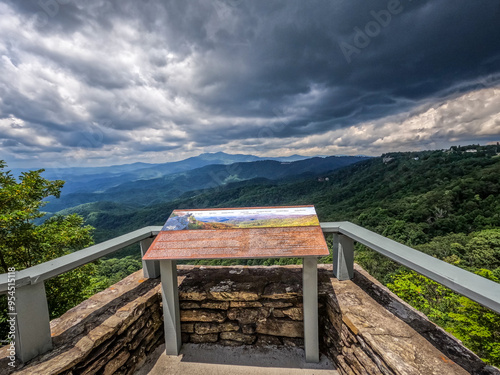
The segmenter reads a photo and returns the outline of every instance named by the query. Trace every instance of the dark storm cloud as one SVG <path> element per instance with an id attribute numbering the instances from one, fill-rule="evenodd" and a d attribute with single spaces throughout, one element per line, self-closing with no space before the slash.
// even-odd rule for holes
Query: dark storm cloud
<path id="1" fill-rule="evenodd" d="M 47 1 L 41 0 L 25 1 L 7 0 L 3 1 L 18 12 L 16 13 L 23 14 L 23 21 L 32 21 L 39 32 L 44 34 L 51 33 L 66 33 L 76 31 L 82 24 L 82 20 L 74 1 Z"/>
<path id="2" fill-rule="evenodd" d="M 500 2 L 456 0 L 413 1 L 409 0 L 345 1 L 310 0 L 264 1 L 219 0 L 215 1 L 107 1 L 33 0 L 0 2 L 5 15 L 0 23 L 1 38 L 0 119 L 0 134 L 5 151 L 34 143 L 43 150 L 82 148 L 82 139 L 94 139 L 88 147 L 89 158 L 108 156 L 110 161 L 127 160 L 122 157 L 133 150 L 153 156 L 155 152 L 195 152 L 223 150 L 236 152 L 238 143 L 248 152 L 316 152 L 312 144 L 336 147 L 344 153 L 368 148 L 375 153 L 394 146 L 414 145 L 415 140 L 435 139 L 444 142 L 454 139 L 492 138 L 495 133 L 495 100 L 478 112 L 477 124 L 493 124 L 488 128 L 473 130 L 466 126 L 446 130 L 442 126 L 454 126 L 441 117 L 466 118 L 464 113 L 475 108 L 483 90 L 496 97 L 500 71 Z M 449 110 L 450 105 L 433 112 L 432 107 L 473 92 L 478 94 L 463 101 L 467 106 Z M 9 117 L 36 133 L 37 137 L 8 126 Z M 422 127 L 426 134 L 408 124 L 412 118 L 433 123 Z M 400 138 L 396 139 L 378 132 L 399 127 Z M 372 134 L 364 134 L 356 129 L 372 128 Z M 413 134 L 404 134 L 411 127 Z"/>

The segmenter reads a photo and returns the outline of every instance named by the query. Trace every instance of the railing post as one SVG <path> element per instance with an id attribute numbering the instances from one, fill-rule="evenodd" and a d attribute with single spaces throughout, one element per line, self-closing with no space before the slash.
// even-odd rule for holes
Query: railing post
<path id="1" fill-rule="evenodd" d="M 142 260 L 143 269 L 143 273 L 145 278 L 156 278 L 160 276 L 160 266 L 159 261 Z M 153 238 L 147 238 L 140 241 L 141 254 L 141 258 L 143 257 L 153 241 Z"/>
<path id="2" fill-rule="evenodd" d="M 167 355 L 179 355 L 182 343 L 181 339 L 180 316 L 179 298 L 178 291 L 176 260 L 160 260 L 161 276 L 161 286 L 163 309 L 165 340 L 165 349 Z"/>
<path id="3" fill-rule="evenodd" d="M 318 363 L 320 355 L 319 352 L 318 309 L 318 281 L 317 258 L 313 257 L 305 257 L 303 260 L 303 298 L 304 342 L 306 362 Z"/>
<path id="4" fill-rule="evenodd" d="M 31 359 L 52 349 L 52 342 L 50 328 L 50 321 L 45 289 L 43 280 L 42 282 L 37 283 L 20 287 L 16 291 L 16 324 L 15 341 L 16 355 L 23 363 Z"/>
<path id="5" fill-rule="evenodd" d="M 350 238 L 344 235 L 334 233 L 333 236 L 332 251 L 333 249 L 333 272 L 335 277 L 339 280 L 348 280 L 353 278 L 354 272 L 354 241 Z"/>

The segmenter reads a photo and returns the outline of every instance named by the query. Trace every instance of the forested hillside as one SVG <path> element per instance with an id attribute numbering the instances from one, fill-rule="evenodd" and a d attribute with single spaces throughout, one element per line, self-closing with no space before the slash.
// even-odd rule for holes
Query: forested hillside
<path id="1" fill-rule="evenodd" d="M 390 154 L 360 162 L 325 175 L 328 181 L 314 177 L 294 182 L 279 180 L 259 179 L 227 184 L 216 188 L 184 193 L 179 199 L 134 210 L 134 207 L 116 203 L 100 202 L 78 206 L 62 212 L 74 212 L 83 215 L 89 223 L 97 228 L 97 241 L 148 225 L 162 225 L 174 208 L 233 207 L 300 204 L 314 204 L 321 221 L 332 221 L 349 220 L 410 245 L 426 243 L 434 237 L 450 233 L 467 233 L 486 228 L 500 226 L 500 157 L 496 156 L 496 147 L 492 146 L 476 153 L 457 151 L 450 152 L 436 151 Z"/>
<path id="2" fill-rule="evenodd" d="M 351 221 L 439 258 L 498 282 L 500 278 L 500 159 L 498 146 L 469 146 L 450 150 L 403 153 L 392 153 L 351 165 L 328 174 L 328 179 L 315 177 L 296 181 L 275 181 L 261 179 L 229 184 L 212 189 L 184 193 L 181 199 L 154 205 L 137 210 L 123 205 L 102 202 L 80 206 L 68 211 L 83 215 L 88 223 L 96 227 L 96 242 L 148 225 L 162 225 L 174 208 L 233 207 L 304 204 L 315 204 L 320 221 Z M 500 317 L 477 304 L 362 247 L 357 247 L 356 260 L 372 274 L 436 322 L 455 335 L 488 362 L 500 365 Z M 113 259 L 102 261 L 96 282 L 113 281 L 140 267 L 139 250 L 130 248 L 121 260 Z M 272 264 L 274 260 L 267 260 L 263 264 Z M 247 264 L 259 264 L 255 259 Z"/>
<path id="3" fill-rule="evenodd" d="M 480 230 L 500 227 L 500 158 L 496 154 L 496 147 L 492 146 L 474 153 L 457 150 L 451 152 L 435 151 L 415 153 L 398 153 L 363 161 L 331 173 L 327 181 L 314 178 L 292 182 L 261 179 L 229 184 L 212 189 L 184 193 L 182 199 L 150 206 L 137 210 L 132 206 L 114 203 L 101 202 L 83 205 L 67 210 L 62 213 L 77 213 L 83 216 L 89 224 L 96 228 L 95 238 L 97 242 L 149 225 L 162 225 L 174 208 L 233 207 L 302 204 L 315 204 L 320 221 L 334 221 L 349 220 L 384 235 L 411 246 L 416 246 L 428 243 L 437 237 L 455 233 L 469 234 Z M 388 282 L 390 274 L 381 269 Z M 367 264 L 371 272 L 376 274 L 377 270 Z M 492 268 L 498 278 L 498 268 Z"/>

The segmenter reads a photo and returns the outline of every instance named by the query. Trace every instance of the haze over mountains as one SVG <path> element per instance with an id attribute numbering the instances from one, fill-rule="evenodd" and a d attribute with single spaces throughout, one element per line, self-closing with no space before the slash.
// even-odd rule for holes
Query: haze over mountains
<path id="1" fill-rule="evenodd" d="M 326 172 L 291 175 L 283 179 L 277 179 L 277 170 L 286 175 L 286 167 L 299 172 L 298 165 L 321 167 L 321 161 L 327 165 L 328 161 L 342 158 L 314 158 L 287 164 L 265 161 L 233 164 L 228 166 L 213 165 L 190 171 L 184 177 L 191 176 L 195 183 L 201 183 L 201 175 L 209 176 L 210 172 L 243 166 L 238 176 L 266 173 L 275 179 L 260 177 L 226 183 L 215 188 L 197 189 L 192 188 L 169 201 L 162 195 L 163 189 L 146 188 L 146 183 L 156 180 L 136 181 L 135 190 L 124 191 L 121 200 L 118 188 L 105 194 L 91 196 L 92 198 L 107 197 L 115 200 L 102 199 L 64 209 L 61 214 L 79 213 L 88 223 L 96 228 L 95 239 L 99 242 L 148 225 L 163 225 L 173 209 L 295 205 L 314 204 L 321 221 L 339 221 L 348 220 L 412 245 L 429 241 L 432 237 L 451 233 L 470 232 L 500 225 L 500 201 L 498 194 L 500 183 L 500 149 L 495 146 L 476 147 L 469 146 L 447 152 L 435 151 L 387 154 L 385 158 L 371 158 Z M 149 204 L 138 206 L 133 200 L 150 198 Z M 165 176 L 165 180 L 170 179 L 181 181 L 182 177 Z M 50 206 L 66 199 L 62 197 L 46 206 L 50 210 Z M 260 167 L 265 164 L 272 166 L 268 169 Z M 474 154 L 467 149 L 479 149 Z M 172 186 L 164 182 L 164 186 Z"/>
<path id="2" fill-rule="evenodd" d="M 157 164 L 138 163 L 118 166 L 103 167 L 47 169 L 44 173 L 45 177 L 51 179 L 61 179 L 66 181 L 60 199 L 52 199 L 44 209 L 48 212 L 54 213 L 63 209 L 86 203 L 102 201 L 125 203 L 137 206 L 143 206 L 172 200 L 189 191 L 200 191 L 234 182 L 240 182 L 258 178 L 274 180 L 303 176 L 313 176 L 331 171 L 367 159 L 365 156 L 335 156 L 310 158 L 298 155 L 273 158 L 263 158 L 252 155 L 230 154 L 220 153 L 204 154 L 176 162 Z"/>
<path id="3" fill-rule="evenodd" d="M 266 158 L 252 155 L 234 154 L 228 154 L 221 152 L 215 153 L 206 153 L 179 161 L 154 164 L 155 163 L 144 163 L 140 162 L 129 164 L 105 166 L 106 167 L 69 167 L 45 168 L 44 176 L 49 179 L 61 179 L 66 181 L 64 189 L 65 193 L 77 191 L 81 190 L 86 192 L 88 184 L 90 186 L 100 180 L 108 180 L 114 176 L 118 179 L 112 183 L 116 184 L 119 182 L 153 178 L 168 174 L 189 170 L 212 164 L 229 164 L 239 162 L 249 162 L 261 160 L 294 161 L 311 158 L 307 156 L 295 155 L 286 157 Z M 14 168 L 12 171 L 16 176 L 27 169 L 26 168 Z"/>

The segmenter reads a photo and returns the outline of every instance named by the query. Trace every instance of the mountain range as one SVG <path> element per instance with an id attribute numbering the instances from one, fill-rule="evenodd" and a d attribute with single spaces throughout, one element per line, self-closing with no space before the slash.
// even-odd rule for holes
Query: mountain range
<path id="1" fill-rule="evenodd" d="M 338 156 L 306 158 L 298 155 L 268 161 L 253 155 L 234 155 L 221 153 L 202 155 L 177 162 L 149 165 L 143 163 L 126 165 L 115 169 L 108 167 L 61 170 L 48 170 L 43 174 L 47 178 L 59 178 L 66 181 L 60 199 L 49 199 L 49 204 L 44 208 L 48 212 L 54 213 L 63 209 L 86 203 L 102 201 L 114 202 L 139 206 L 144 206 L 173 200 L 188 192 L 197 192 L 235 182 L 242 182 L 257 178 L 263 178 L 269 180 L 316 176 L 358 162 L 368 159 L 368 157 L 348 156 Z"/>
<path id="2" fill-rule="evenodd" d="M 97 228 L 95 236 L 97 242 L 149 225 L 163 225 L 173 209 L 298 205 L 314 204 L 320 221 L 338 221 L 349 220 L 410 245 L 426 242 L 431 238 L 449 233 L 470 232 L 484 228 L 500 226 L 500 159 L 494 147 L 484 147 L 485 151 L 475 153 L 432 151 L 387 154 L 382 157 L 370 158 L 320 174 L 324 179 L 313 173 L 293 175 L 280 179 L 271 167 L 265 177 L 251 178 L 250 170 L 267 170 L 259 166 L 263 162 L 241 163 L 244 167 L 239 175 L 250 179 L 226 183 L 216 187 L 186 191 L 173 200 L 158 201 L 149 205 L 137 206 L 132 201 L 95 201 L 74 206 L 59 212 L 63 214 L 77 213 L 83 216 L 89 224 Z M 192 179 L 215 170 L 219 171 L 222 166 L 212 166 L 192 171 Z M 135 194 L 140 195 L 140 184 L 128 192 L 133 198 Z M 153 203 L 154 189 L 144 189 L 144 196 L 150 196 Z M 295 164 L 279 164 L 285 168 L 293 168 Z M 314 158 L 308 160 L 313 164 L 318 161 Z M 286 176 L 284 168 L 281 175 Z"/>

